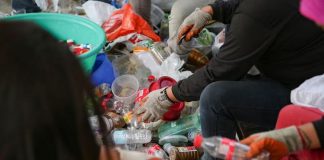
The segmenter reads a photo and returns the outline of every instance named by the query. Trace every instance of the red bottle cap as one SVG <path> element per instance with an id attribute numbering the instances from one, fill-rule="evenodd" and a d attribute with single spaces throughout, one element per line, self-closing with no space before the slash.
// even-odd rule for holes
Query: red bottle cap
<path id="1" fill-rule="evenodd" d="M 196 148 L 201 148 L 202 143 L 203 139 L 203 136 L 201 134 L 197 134 L 194 139 L 194 142 L 193 143 Z"/>

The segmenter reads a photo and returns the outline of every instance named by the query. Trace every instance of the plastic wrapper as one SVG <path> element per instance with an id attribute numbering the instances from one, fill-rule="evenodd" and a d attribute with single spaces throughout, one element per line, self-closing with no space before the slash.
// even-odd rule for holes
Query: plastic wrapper
<path id="1" fill-rule="evenodd" d="M 143 35 L 150 38 L 154 41 L 160 41 L 160 37 L 154 33 L 152 29 L 148 23 L 141 17 L 135 13 L 132 9 L 131 5 L 128 4 L 124 5 L 122 9 L 115 11 L 110 18 L 106 21 L 103 23 L 102 27 L 106 33 L 107 40 L 111 42 L 122 36 L 125 36 L 134 33 Z"/>
<path id="2" fill-rule="evenodd" d="M 161 66 L 155 61 L 153 56 L 148 52 L 141 52 L 134 54 L 143 62 L 144 66 L 148 68 L 149 69 L 150 69 L 152 75 L 156 77 L 158 77 L 161 69 Z"/>
<path id="3" fill-rule="evenodd" d="M 112 14 L 116 9 L 115 7 L 107 3 L 102 2 L 98 1 L 88 1 L 82 5 L 83 9 L 84 9 L 87 16 L 92 21 L 98 24 L 98 25 L 102 25 L 104 21 L 106 21 Z"/>

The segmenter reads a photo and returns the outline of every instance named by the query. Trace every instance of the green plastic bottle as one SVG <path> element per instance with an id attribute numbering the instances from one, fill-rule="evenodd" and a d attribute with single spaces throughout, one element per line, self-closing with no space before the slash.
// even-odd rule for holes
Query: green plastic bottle
<path id="1" fill-rule="evenodd" d="M 168 122 L 162 125 L 158 130 L 159 139 L 160 138 L 162 138 L 166 136 L 175 135 L 186 135 L 189 131 L 193 130 L 197 130 L 201 131 L 200 116 L 198 113 L 195 113 L 195 114 L 184 117 L 176 121 L 170 122 Z"/>

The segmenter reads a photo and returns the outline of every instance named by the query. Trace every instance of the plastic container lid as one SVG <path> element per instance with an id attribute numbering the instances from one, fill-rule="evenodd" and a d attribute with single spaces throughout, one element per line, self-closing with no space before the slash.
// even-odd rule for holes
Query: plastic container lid
<path id="1" fill-rule="evenodd" d="M 201 148 L 202 143 L 203 139 L 203 136 L 200 134 L 199 134 L 195 136 L 194 141 L 193 143 L 196 148 Z"/>
<path id="2" fill-rule="evenodd" d="M 163 144 L 169 143 L 174 146 L 179 146 L 183 144 L 188 143 L 188 140 L 186 136 L 180 135 L 169 135 L 171 136 L 166 136 L 160 139 L 159 142 L 160 145 L 165 145 Z"/>

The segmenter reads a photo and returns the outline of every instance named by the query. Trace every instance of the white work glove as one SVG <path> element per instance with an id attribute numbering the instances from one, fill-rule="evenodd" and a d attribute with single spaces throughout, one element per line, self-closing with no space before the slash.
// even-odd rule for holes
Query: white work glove
<path id="1" fill-rule="evenodd" d="M 150 122 L 154 122 L 161 119 L 164 114 L 168 111 L 169 107 L 173 105 L 173 102 L 170 101 L 167 96 L 166 92 L 166 88 L 161 88 L 163 89 L 160 89 L 153 91 L 146 96 L 143 100 L 143 106 L 139 107 L 137 111 L 136 110 L 136 114 L 140 115 L 140 114 L 144 113 L 141 120 L 144 122 L 146 121 Z"/>
<path id="2" fill-rule="evenodd" d="M 241 141 L 241 143 L 251 146 L 249 152 L 247 152 L 247 157 L 250 158 L 254 157 L 258 155 L 263 151 L 265 150 L 269 152 L 270 154 L 270 159 L 277 160 L 278 160 L 286 156 L 290 153 L 300 150 L 304 148 L 309 148 L 306 146 L 309 146 L 310 142 L 309 140 L 302 131 L 298 131 L 298 129 L 295 125 L 290 127 L 278 130 L 271 131 L 258 133 L 251 136 Z M 303 140 L 304 142 L 306 144 L 303 144 Z"/>
<path id="3" fill-rule="evenodd" d="M 197 36 L 200 32 L 205 26 L 208 22 L 208 21 L 212 20 L 212 16 L 208 13 L 198 8 L 196 10 L 187 17 L 181 25 L 179 29 L 178 36 L 178 40 L 180 40 L 182 36 L 186 35 L 185 41 L 190 41 L 192 37 Z"/>

